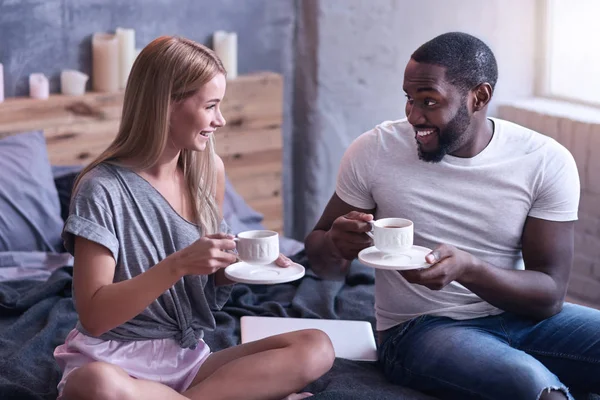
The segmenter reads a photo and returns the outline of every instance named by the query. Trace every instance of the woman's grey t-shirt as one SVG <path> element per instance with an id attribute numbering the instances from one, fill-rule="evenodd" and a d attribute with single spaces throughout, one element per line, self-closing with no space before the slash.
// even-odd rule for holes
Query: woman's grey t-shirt
<path id="1" fill-rule="evenodd" d="M 70 214 L 64 226 L 63 235 L 66 249 L 74 256 L 74 237 L 80 236 L 103 246 L 110 250 L 116 262 L 113 282 L 120 282 L 134 277 L 146 271 L 171 254 L 187 247 L 202 236 L 201 229 L 180 216 L 167 201 L 150 183 L 128 168 L 104 163 L 94 168 L 84 176 L 73 194 L 70 207 Z M 213 330 L 216 325 L 211 309 L 221 309 L 231 293 L 231 286 L 216 287 L 213 275 L 188 275 L 181 279 L 154 301 L 141 313 L 129 321 L 101 335 L 100 339 L 126 341 L 171 338 L 177 340 L 183 348 L 193 348 L 203 336 L 203 329 Z M 76 328 L 86 335 L 90 335 L 79 322 Z M 221 232 L 229 232 L 224 221 L 221 225 Z"/>

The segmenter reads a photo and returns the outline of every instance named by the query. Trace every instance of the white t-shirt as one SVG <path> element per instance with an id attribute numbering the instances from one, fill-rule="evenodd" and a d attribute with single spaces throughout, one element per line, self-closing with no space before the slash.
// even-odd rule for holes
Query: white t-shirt
<path id="1" fill-rule="evenodd" d="M 525 221 L 528 216 L 553 221 L 569 221 L 577 219 L 580 190 L 577 167 L 569 151 L 553 139 L 510 122 L 490 117 L 494 124 L 494 134 L 488 146 L 473 158 L 458 158 L 447 154 L 440 163 L 430 163 L 419 160 L 413 127 L 405 119 L 385 122 L 358 137 L 345 152 L 339 171 L 336 193 L 346 203 L 361 209 L 376 209 L 375 218 L 396 217 L 408 218 L 414 222 L 414 244 L 431 248 L 443 243 L 450 244 L 500 268 L 523 269 L 521 238 Z M 440 291 L 431 290 L 423 286 L 409 283 L 396 271 L 376 270 L 375 307 L 378 330 L 385 330 L 414 317 L 425 314 L 461 319 L 467 319 L 498 314 L 502 311 L 486 302 L 457 282 L 453 282 Z"/>

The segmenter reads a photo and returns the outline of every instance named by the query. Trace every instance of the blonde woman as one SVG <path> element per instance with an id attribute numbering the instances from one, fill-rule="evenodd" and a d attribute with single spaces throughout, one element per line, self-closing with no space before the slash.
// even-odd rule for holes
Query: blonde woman
<path id="1" fill-rule="evenodd" d="M 305 398 L 309 393 L 295 393 L 330 369 L 334 358 L 333 348 L 327 336 L 321 331 L 307 330 L 277 336 L 212 353 L 202 338 L 204 329 L 214 329 L 216 324 L 211 309 L 221 308 L 231 293 L 222 269 L 237 260 L 231 252 L 236 246 L 221 220 L 224 194 L 224 165 L 214 151 L 213 134 L 226 123 L 219 107 L 226 88 L 225 69 L 212 51 L 192 41 L 176 37 L 160 37 L 145 47 L 134 63 L 125 93 L 122 121 L 116 140 L 80 176 L 73 193 L 69 217 L 65 224 L 63 236 L 67 249 L 74 255 L 74 295 L 79 321 L 64 343 L 55 350 L 55 357 L 64 374 L 58 388 L 61 399 L 258 399 Z M 277 263 L 284 268 L 290 261 L 281 255 Z"/>

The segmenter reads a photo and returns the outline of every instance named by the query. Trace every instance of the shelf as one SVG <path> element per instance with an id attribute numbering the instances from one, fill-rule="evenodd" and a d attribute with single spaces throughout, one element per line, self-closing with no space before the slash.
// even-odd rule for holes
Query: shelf
<path id="1" fill-rule="evenodd" d="M 0 106 L 0 137 L 11 133 L 41 129 L 44 130 L 61 126 L 119 119 L 121 112 L 124 92 L 108 93 L 89 92 L 81 96 L 70 96 L 59 94 L 54 94 L 43 100 L 26 97 L 7 98 Z M 241 108 L 252 108 L 252 99 L 247 93 L 254 93 L 257 87 L 262 87 L 266 90 L 279 90 L 282 86 L 282 75 L 270 72 L 260 72 L 241 76 L 235 79 L 227 81 L 227 92 L 222 106 L 224 114 L 233 111 L 229 117 L 234 116 L 234 123 L 237 119 L 235 111 Z M 280 99 L 281 95 L 274 97 Z"/>
<path id="2" fill-rule="evenodd" d="M 281 185 L 283 145 L 281 131 L 283 108 L 283 80 L 281 74 L 262 72 L 243 76 L 227 81 L 227 92 L 220 107 L 228 125 L 219 129 L 215 137 L 216 150 L 223 160 L 229 179 L 238 192 L 252 207 L 265 216 L 264 224 L 270 229 L 283 232 L 283 207 Z M 46 139 L 49 160 L 54 165 L 87 164 L 104 150 L 112 142 L 119 128 L 124 93 L 90 93 L 80 96 L 53 95 L 44 100 L 25 98 L 10 98 L 0 105 L 0 137 L 35 130 L 42 130 Z"/>

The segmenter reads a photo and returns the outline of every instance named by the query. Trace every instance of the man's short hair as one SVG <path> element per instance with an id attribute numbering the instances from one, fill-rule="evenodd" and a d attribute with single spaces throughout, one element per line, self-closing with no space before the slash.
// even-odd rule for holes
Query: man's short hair
<path id="1" fill-rule="evenodd" d="M 450 32 L 438 36 L 422 45 L 412 54 L 411 58 L 419 63 L 438 65 L 446 68 L 446 78 L 448 82 L 460 88 L 466 92 L 483 83 L 489 83 L 494 90 L 498 77 L 497 63 L 494 55 L 490 48 L 481 40 L 471 35 L 460 32 Z"/>

